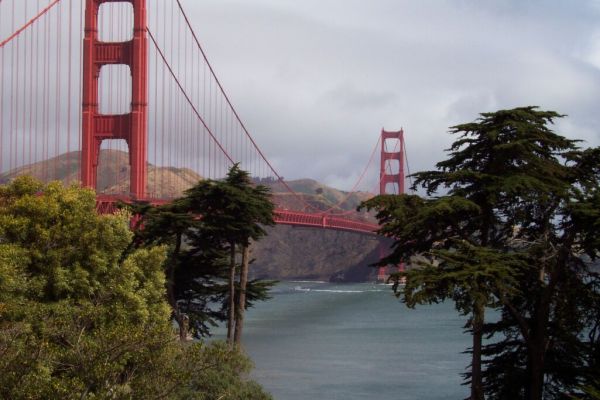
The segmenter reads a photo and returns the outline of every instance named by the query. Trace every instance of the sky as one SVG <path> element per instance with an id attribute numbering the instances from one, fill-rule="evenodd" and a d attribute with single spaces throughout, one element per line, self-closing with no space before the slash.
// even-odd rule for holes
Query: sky
<path id="1" fill-rule="evenodd" d="M 362 171 L 382 129 L 393 130 L 404 129 L 408 161 L 411 172 L 433 168 L 453 139 L 447 127 L 477 119 L 478 113 L 531 105 L 569 115 L 556 124 L 555 130 L 564 136 L 585 140 L 584 146 L 600 146 L 600 0 L 252 0 L 182 0 L 183 5 L 221 81 L 245 123 L 261 148 L 286 179 L 309 177 L 338 188 L 349 189 Z"/>
<path id="2" fill-rule="evenodd" d="M 557 132 L 571 138 L 584 140 L 583 146 L 600 146 L 600 0 L 184 0 L 180 0 L 218 76 L 244 123 L 267 158 L 285 179 L 312 178 L 339 189 L 349 190 L 362 172 L 383 128 L 392 131 L 404 129 L 409 171 L 433 169 L 453 140 L 448 131 L 451 126 L 475 120 L 479 113 L 530 105 L 567 114 L 554 127 Z M 24 22 L 26 11 L 33 13 L 48 0 L 0 0 L 0 38 L 13 31 L 12 8 Z M 370 190 L 377 188 L 378 170 L 375 164 L 359 189 Z M 4 94 L 15 86 L 10 70 L 4 70 Z M 69 6 L 80 10 L 81 0 L 63 0 L 65 18 Z M 71 126 L 78 126 L 78 102 L 74 100 Z M 7 154 L 8 135 L 3 135 L 2 152 Z M 68 37 L 67 25 L 63 19 L 62 42 Z M 78 129 L 71 129 L 72 143 L 77 143 Z M 3 68 L 11 68 L 10 58 L 6 56 L 2 61 Z M 73 43 L 79 42 L 81 33 L 75 28 Z M 75 55 L 73 71 L 79 70 L 79 58 Z M 7 169 L 8 157 L 4 157 L 0 170 Z M 70 80 L 65 75 L 59 82 L 64 87 Z M 47 19 L 53 24 L 57 18 L 50 13 Z M 66 151 L 57 145 L 54 153 Z M 8 116 L 3 122 L 8 133 Z"/>

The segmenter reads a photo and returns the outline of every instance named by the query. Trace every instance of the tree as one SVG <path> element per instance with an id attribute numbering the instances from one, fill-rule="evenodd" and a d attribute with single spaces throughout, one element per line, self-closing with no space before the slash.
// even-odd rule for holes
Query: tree
<path id="1" fill-rule="evenodd" d="M 170 309 L 166 300 L 163 264 L 166 254 L 164 245 L 125 251 L 132 238 L 128 213 L 100 216 L 95 211 L 95 192 L 73 186 L 65 189 L 58 181 L 44 185 L 28 177 L 21 177 L 0 188 L 0 399 L 83 399 L 87 398 L 122 399 L 186 399 L 195 398 L 270 399 L 254 382 L 243 379 L 251 364 L 241 353 L 227 350 L 219 343 L 208 346 L 198 343 L 182 346 L 175 338 L 170 319 Z"/>
<path id="2" fill-rule="evenodd" d="M 420 253 L 427 256 L 420 267 L 406 272 L 406 286 L 394 288 L 408 305 L 453 299 L 461 313 L 471 314 L 469 325 L 473 338 L 470 378 L 472 399 L 483 399 L 484 392 L 502 399 L 501 390 L 509 385 L 508 378 L 515 398 L 541 399 L 554 382 L 563 389 L 577 387 L 578 378 L 589 374 L 592 360 L 585 360 L 585 350 L 596 338 L 583 344 L 578 338 L 595 323 L 585 315 L 598 306 L 597 278 L 582 261 L 582 253 L 594 259 L 598 253 L 598 214 L 599 149 L 579 150 L 576 142 L 555 134 L 546 126 L 561 116 L 553 111 L 538 111 L 534 106 L 482 114 L 480 120 L 451 128 L 451 133 L 460 135 L 449 150 L 449 158 L 437 164 L 438 170 L 416 173 L 415 187 L 423 187 L 430 199 L 406 195 L 393 198 L 381 196 L 367 202 L 362 206 L 378 211 L 382 234 L 394 237 L 394 252 L 381 263 L 396 262 Z M 572 351 L 574 369 L 559 369 L 560 360 L 547 357 L 562 346 Z M 497 324 L 484 324 L 485 307 L 502 309 L 502 320 Z M 514 363 L 519 357 L 519 349 L 527 356 L 519 358 L 525 365 L 524 379 L 514 380 Z M 482 348 L 483 335 L 506 334 L 504 341 Z M 482 371 L 482 351 L 492 358 L 486 362 L 486 371 Z M 585 293 L 585 301 L 574 300 L 577 293 Z"/>
<path id="3" fill-rule="evenodd" d="M 243 400 L 270 400 L 271 396 L 265 393 L 263 389 L 255 382 L 242 378 L 249 373 L 252 367 L 251 361 L 239 351 L 232 351 L 225 342 L 214 342 L 208 345 L 197 344 L 192 347 L 193 351 L 187 353 L 181 369 L 187 372 L 189 384 L 177 394 L 177 399 L 185 400 L 190 399 L 220 399 Z"/>
<path id="4" fill-rule="evenodd" d="M 201 181 L 197 185 L 186 191 L 186 201 L 191 212 L 196 215 L 201 215 L 202 228 L 193 233 L 195 243 L 208 243 L 215 248 L 227 248 L 229 253 L 229 270 L 228 285 L 229 289 L 228 320 L 228 333 L 227 337 L 229 344 L 240 343 L 243 327 L 245 309 L 247 304 L 248 275 L 250 260 L 250 242 L 258 240 L 266 234 L 263 226 L 274 225 L 273 215 L 275 207 L 271 201 L 268 187 L 261 185 L 253 185 L 248 173 L 240 169 L 238 164 L 234 164 L 230 169 L 224 181 Z M 236 276 L 236 257 L 237 247 L 241 253 L 241 263 L 237 299 L 237 305 L 236 300 L 235 280 Z"/>
<path id="5" fill-rule="evenodd" d="M 450 299 L 454 300 L 458 311 L 463 315 L 471 315 L 467 326 L 472 331 L 471 399 L 482 399 L 484 394 L 481 373 L 481 354 L 485 308 L 496 304 L 489 287 L 504 285 L 508 287 L 515 278 L 510 267 L 521 263 L 517 256 L 510 256 L 481 245 L 479 228 L 474 220 L 480 217 L 480 207 L 470 200 L 457 196 L 445 196 L 434 199 L 423 199 L 415 195 L 382 195 L 365 202 L 363 207 L 378 210 L 377 217 L 382 225 L 380 233 L 394 238 L 393 252 L 381 261 L 380 265 L 397 264 L 418 255 L 418 267 L 396 276 L 394 289 L 409 307 L 425 303 L 435 303 Z M 405 287 L 399 285 L 405 275 Z"/>
<path id="6" fill-rule="evenodd" d="M 273 283 L 258 281 L 248 282 L 251 240 L 258 240 L 266 233 L 263 226 L 273 224 L 273 205 L 270 201 L 268 187 L 253 184 L 247 173 L 235 164 L 223 181 L 203 180 L 185 192 L 183 197 L 163 206 L 151 207 L 144 205 L 135 209 L 141 215 L 140 224 L 142 229 L 138 229 L 136 243 L 144 246 L 150 244 L 168 244 L 170 249 L 167 264 L 167 284 L 170 302 L 175 319 L 180 327 L 180 335 L 183 341 L 188 333 L 184 323 L 187 317 L 193 334 L 198 337 L 209 334 L 209 325 L 226 318 L 228 322 L 228 343 L 240 342 L 243 325 L 244 310 L 255 301 L 268 298 L 266 292 Z M 240 258 L 239 282 L 235 282 L 238 275 L 238 262 Z"/>
<path id="7" fill-rule="evenodd" d="M 151 365 L 162 353 L 156 350 L 170 341 L 170 329 L 167 318 L 168 308 L 162 297 L 164 281 L 162 266 L 165 250 L 159 247 L 136 251 L 120 262 L 120 258 L 131 237 L 126 215 L 97 216 L 95 210 L 95 193 L 73 187 L 64 189 L 57 181 L 45 186 L 26 176 L 0 188 L 0 354 L 0 398 L 79 398 L 123 393 L 137 388 L 141 375 L 158 373 Z"/>
<path id="8" fill-rule="evenodd" d="M 199 234 L 200 231 L 205 232 L 205 224 L 190 208 L 188 199 L 184 197 L 162 205 L 154 206 L 144 203 L 135 204 L 131 211 L 137 215 L 138 224 L 131 248 L 145 248 L 149 246 L 162 245 L 167 246 L 167 258 L 165 266 L 167 297 L 174 321 L 178 324 L 180 341 L 186 341 L 189 332 L 197 338 L 209 335 L 210 328 L 226 318 L 226 311 L 219 306 L 227 291 L 226 286 L 221 283 L 226 277 L 226 265 L 227 251 L 221 245 Z"/>

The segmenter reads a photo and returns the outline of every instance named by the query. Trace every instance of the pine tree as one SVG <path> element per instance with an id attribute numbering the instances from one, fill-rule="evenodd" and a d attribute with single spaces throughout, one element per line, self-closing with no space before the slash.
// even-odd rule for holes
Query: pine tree
<path id="1" fill-rule="evenodd" d="M 423 187 L 430 199 L 406 195 L 393 198 L 382 196 L 366 202 L 364 207 L 378 210 L 378 217 L 383 226 L 380 233 L 395 237 L 394 252 L 381 263 L 398 262 L 419 254 L 427 256 L 420 267 L 406 272 L 406 287 L 396 286 L 397 292 L 409 306 L 452 298 L 462 313 L 471 315 L 468 326 L 473 336 L 471 369 L 469 375 L 472 399 L 482 399 L 485 392 L 504 399 L 500 393 L 510 385 L 512 392 L 529 399 L 541 399 L 544 392 L 544 379 L 557 382 L 559 386 L 574 388 L 579 382 L 572 375 L 581 376 L 590 366 L 581 347 L 569 346 L 576 356 L 571 359 L 577 370 L 561 371 L 558 358 L 553 366 L 547 361 L 554 344 L 565 345 L 570 340 L 579 343 L 578 335 L 591 326 L 584 314 L 597 307 L 597 279 L 580 259 L 583 252 L 593 259 L 598 253 L 598 149 L 579 150 L 576 142 L 555 134 L 546 126 L 561 116 L 553 111 L 538 111 L 534 106 L 483 114 L 476 122 L 451 127 L 451 133 L 460 135 L 449 150 L 449 158 L 437 164 L 437 170 L 417 173 L 414 187 Z M 485 307 L 501 308 L 503 319 L 494 327 L 485 324 Z M 501 330 L 506 335 L 503 345 L 493 344 L 484 349 L 482 345 L 484 331 L 491 335 Z M 574 299 L 582 290 L 585 294 L 587 307 Z M 491 357 L 486 363 L 486 372 L 482 371 L 482 352 Z M 523 363 L 526 371 L 516 371 L 514 362 Z"/>
<path id="2" fill-rule="evenodd" d="M 171 308 L 173 317 L 179 328 L 180 341 L 185 341 L 189 333 L 197 337 L 208 336 L 210 328 L 225 318 L 223 311 L 215 307 L 227 291 L 219 281 L 224 278 L 223 251 L 218 247 L 207 246 L 202 242 L 193 240 L 194 236 L 202 227 L 201 220 L 189 210 L 189 206 L 185 199 L 177 199 L 172 202 L 157 207 L 142 203 L 133 206 L 133 211 L 137 216 L 138 224 L 132 244 L 136 248 L 158 245 L 167 245 L 168 255 L 165 265 L 167 299 Z"/>
<path id="3" fill-rule="evenodd" d="M 240 341 L 243 324 L 244 310 L 256 301 L 268 298 L 268 288 L 274 283 L 262 281 L 247 281 L 250 261 L 250 245 L 252 240 L 258 240 L 267 233 L 263 227 L 273 224 L 273 205 L 270 201 L 268 187 L 253 185 L 247 172 L 240 170 L 237 164 L 230 169 L 225 180 L 202 180 L 186 191 L 183 197 L 165 205 L 154 207 L 139 204 L 136 209 L 140 214 L 140 228 L 137 232 L 137 243 L 144 245 L 152 243 L 169 244 L 170 250 L 167 262 L 167 290 L 174 317 L 179 326 L 182 340 L 187 336 L 188 329 L 197 337 L 208 335 L 211 327 L 218 321 L 228 320 L 227 338 L 230 345 Z M 245 294 L 252 292 L 250 298 Z"/>
<path id="4" fill-rule="evenodd" d="M 202 182 L 185 192 L 191 213 L 202 215 L 202 229 L 197 232 L 196 240 L 209 243 L 213 246 L 227 247 L 229 254 L 229 275 L 228 279 L 229 293 L 227 309 L 228 313 L 228 343 L 240 343 L 243 327 L 244 312 L 247 306 L 248 274 L 250 259 L 250 251 L 251 241 L 258 240 L 266 234 L 264 227 L 274 224 L 273 218 L 274 206 L 270 199 L 269 189 L 262 185 L 253 185 L 248 173 L 240 169 L 236 163 L 229 171 L 226 178 L 222 182 L 208 181 Z M 241 262 L 236 294 L 236 260 L 237 248 L 241 253 Z"/>

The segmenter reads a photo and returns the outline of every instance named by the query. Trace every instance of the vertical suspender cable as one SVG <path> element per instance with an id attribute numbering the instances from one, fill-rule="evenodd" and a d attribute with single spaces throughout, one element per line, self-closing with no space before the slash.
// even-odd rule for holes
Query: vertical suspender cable
<path id="1" fill-rule="evenodd" d="M 209 75 L 208 88 L 208 124 L 212 131 L 212 121 L 213 120 L 212 115 L 212 80 Z M 213 164 L 213 143 L 209 141 L 208 146 L 209 144 L 209 158 L 208 156 L 209 164 L 209 169 L 208 167 L 209 174 L 209 178 L 213 178 L 211 173 Z"/>
<path id="2" fill-rule="evenodd" d="M 43 72 L 44 76 L 43 81 L 43 99 L 44 97 L 43 106 L 43 143 L 42 147 L 43 149 L 42 153 L 43 160 L 48 160 L 49 132 L 49 119 L 50 87 L 49 83 L 50 79 L 49 60 L 50 32 L 50 28 L 47 19 L 44 19 L 44 38 L 45 42 L 44 47 L 44 67 Z M 43 176 L 43 180 L 47 182 L 48 176 L 48 169 L 47 164 L 44 164 Z"/>
<path id="3" fill-rule="evenodd" d="M 203 127 L 203 144 L 202 148 L 203 160 L 203 175 L 207 177 L 208 166 L 207 162 L 208 158 L 207 151 L 207 144 L 208 136 L 205 129 Z M 202 107 L 202 115 L 206 115 L 206 65 L 204 62 L 203 67 L 203 89 L 202 94 L 203 98 Z"/>
<path id="4" fill-rule="evenodd" d="M 4 49 L 0 47 L 0 113 L 4 114 L 4 81 L 5 79 L 4 74 L 6 70 L 4 63 Z M 3 117 L 0 121 L 0 149 L 4 148 L 4 123 L 5 121 Z M 4 172 L 3 159 L 3 155 L 1 150 L 0 152 L 0 173 Z"/>
<path id="5" fill-rule="evenodd" d="M 34 40 L 34 27 L 29 33 L 29 62 L 25 63 L 29 65 L 29 95 L 28 112 L 29 116 L 28 121 L 27 135 L 28 143 L 28 150 L 26 160 L 23 161 L 27 164 L 31 164 L 32 162 L 31 156 L 32 150 L 32 141 L 35 134 L 33 127 L 33 109 L 34 111 L 33 102 L 33 84 L 34 80 L 33 78 L 34 64 L 38 64 L 34 60 L 34 48 L 33 44 Z M 25 141 L 24 144 L 25 147 Z"/>
<path id="6" fill-rule="evenodd" d="M 181 146 L 181 151 L 183 158 L 183 167 L 185 167 L 186 157 L 185 158 L 186 153 L 186 149 L 189 149 L 188 145 L 187 140 L 189 130 L 188 129 L 188 120 L 187 115 L 188 107 L 185 107 L 184 114 L 182 122 L 183 128 L 183 134 L 184 132 L 183 140 Z M 185 35 L 184 40 L 184 69 L 183 67 L 184 73 L 184 78 L 186 81 L 186 87 L 188 87 L 187 82 L 189 76 L 188 73 L 188 67 L 187 63 L 188 59 L 187 54 L 187 35 Z M 181 187 L 182 191 L 185 188 Z"/>
<path id="7" fill-rule="evenodd" d="M 203 130 L 200 132 L 200 126 L 195 120 L 192 112 L 192 118 L 196 140 L 196 149 L 197 149 L 195 153 L 196 157 L 196 172 L 201 176 L 203 175 L 202 170 L 203 155 L 202 148 L 202 142 L 204 139 L 205 134 Z M 202 102 L 202 86 L 203 78 L 200 74 L 200 69 L 204 67 L 202 67 L 200 56 L 197 52 L 197 57 L 197 102 L 196 107 L 200 109 Z"/>
<path id="8" fill-rule="evenodd" d="M 26 124 L 25 124 L 27 112 L 27 94 L 26 96 L 28 79 L 27 78 L 27 68 L 31 66 L 28 65 L 27 54 L 27 36 L 25 35 L 23 39 L 25 45 L 23 51 L 23 94 L 22 114 L 21 133 L 21 154 L 20 165 L 26 165 L 25 151 L 25 147 L 26 137 L 30 135 L 30 131 L 26 130 Z M 27 19 L 28 4 L 28 0 L 25 0 L 24 5 L 24 11 L 25 19 Z M 29 79 L 29 83 L 31 82 Z"/>
<path id="9" fill-rule="evenodd" d="M 192 109 L 188 109 L 188 117 L 189 147 L 187 148 L 188 154 L 188 164 L 190 169 L 195 171 L 197 166 L 197 159 L 198 155 L 193 151 L 198 137 L 195 133 Z M 198 108 L 198 94 L 197 90 L 198 74 L 199 70 L 196 64 L 197 59 L 190 41 L 191 74 L 190 79 L 191 79 L 192 95 L 192 101 Z"/>
<path id="10" fill-rule="evenodd" d="M 57 50 L 56 65 L 56 101 L 55 105 L 56 109 L 55 133 L 54 160 L 54 164 L 53 179 L 59 179 L 58 174 L 58 159 L 60 152 L 60 135 L 61 113 L 61 59 L 62 61 L 61 52 L 62 48 L 61 47 L 61 28 L 62 24 L 61 13 L 61 3 L 59 3 L 57 11 L 56 46 Z"/>
<path id="11" fill-rule="evenodd" d="M 81 113 L 82 95 L 82 88 L 80 85 L 78 89 L 78 117 L 77 121 L 78 131 L 77 139 L 78 143 L 77 149 L 81 152 L 82 146 L 81 142 L 82 138 L 82 132 Z M 84 11 L 83 2 L 79 2 L 80 6 L 79 15 L 80 19 L 79 24 L 79 38 L 78 43 L 81 43 L 84 29 L 83 26 L 83 15 Z M 79 49 L 79 71 L 78 81 L 79 85 L 83 79 L 83 59 L 82 48 L 80 44 Z M 78 181 L 81 181 L 81 168 L 78 168 Z"/>
<path id="12" fill-rule="evenodd" d="M 406 147 L 405 142 L 403 137 L 402 144 L 402 150 L 405 161 L 405 163 L 407 170 L 407 176 L 409 180 L 410 184 L 410 190 L 414 192 L 413 185 L 412 176 L 409 163 L 408 156 L 406 151 Z"/>
<path id="13" fill-rule="evenodd" d="M 224 138 L 225 145 L 229 152 L 232 153 L 232 150 L 230 146 L 229 137 L 229 132 L 228 127 L 229 129 L 228 120 L 228 114 L 226 110 L 225 110 L 221 113 L 223 114 L 222 119 L 224 135 L 225 135 L 225 140 Z M 226 167 L 227 167 L 226 160 L 224 160 L 225 166 Z M 223 99 L 221 102 L 223 108 Z"/>
<path id="14" fill-rule="evenodd" d="M 172 135 L 174 131 L 173 126 L 173 114 L 174 110 L 173 103 L 173 88 L 170 84 L 169 101 L 169 110 L 170 110 L 169 114 L 170 118 L 169 125 L 169 131 Z M 173 60 L 174 39 L 174 35 L 171 30 L 170 35 L 171 42 L 170 46 L 170 59 Z M 170 146 L 168 152 L 168 167 L 171 168 L 172 166 L 172 141 L 169 141 Z M 171 23 L 167 26 L 174 27 L 174 18 L 173 7 L 171 7 Z M 172 184 L 172 174 L 169 173 L 168 177 L 169 179 L 169 186 L 173 185 Z"/>
<path id="15" fill-rule="evenodd" d="M 45 76 L 47 91 L 46 90 L 45 109 L 45 122 L 44 120 L 45 128 L 45 143 L 44 147 L 45 149 L 44 160 L 49 160 L 50 156 L 50 142 L 51 130 L 50 126 L 51 114 L 51 67 L 50 69 L 51 61 L 51 24 L 47 21 L 46 28 L 46 50 Z M 50 180 L 49 170 L 50 168 L 49 163 L 45 163 L 44 174 L 44 182 Z"/>
<path id="16" fill-rule="evenodd" d="M 16 80 L 15 103 L 15 113 L 14 128 L 13 132 L 14 136 L 14 149 L 12 149 L 14 158 L 14 164 L 13 168 L 17 168 L 20 164 L 19 149 L 19 134 L 20 128 L 19 126 L 21 118 L 21 113 L 25 111 L 20 108 L 20 98 L 22 97 L 21 90 L 21 81 L 24 77 L 23 70 L 21 63 L 22 42 L 25 36 L 20 36 L 16 41 Z"/>
<path id="17" fill-rule="evenodd" d="M 222 137 L 221 141 L 225 143 L 225 148 L 230 152 L 232 151 L 228 145 L 228 143 L 227 130 L 225 124 L 225 115 L 222 96 L 220 96 L 220 114 L 221 136 Z M 223 173 L 225 173 L 227 169 L 227 161 L 224 157 L 223 160 L 222 166 L 223 170 Z"/>
<path id="18" fill-rule="evenodd" d="M 194 125 L 193 114 L 190 110 L 189 117 L 190 141 L 191 144 L 189 148 L 190 154 L 190 168 L 197 173 L 198 169 L 198 160 L 199 154 L 193 149 L 197 149 L 197 142 L 199 138 Z M 192 100 L 196 107 L 199 108 L 199 93 L 198 89 L 199 77 L 199 62 L 197 66 L 198 59 L 196 55 L 193 51 L 192 45 L 190 44 L 191 53 L 192 57 L 192 79 L 193 93 Z"/>
<path id="19" fill-rule="evenodd" d="M 67 184 L 69 184 L 71 180 L 70 172 L 71 168 L 71 121 L 71 115 L 72 79 L 72 6 L 72 0 L 69 0 L 68 35 L 68 60 L 67 83 L 67 153 L 67 157 L 66 161 L 67 165 Z"/>
<path id="20" fill-rule="evenodd" d="M 217 140 L 221 141 L 220 140 L 217 135 L 219 134 L 218 129 L 218 111 L 217 106 L 218 108 L 217 102 L 218 104 L 217 98 L 218 94 L 216 86 L 213 86 L 214 90 L 212 92 L 213 96 L 212 97 L 212 101 L 213 125 L 213 131 L 217 137 Z M 214 179 L 218 179 L 218 153 L 216 149 L 216 145 L 217 144 L 213 143 L 213 153 L 212 157 L 213 161 L 213 169 Z"/>
<path id="21" fill-rule="evenodd" d="M 178 142 L 175 148 L 176 152 L 175 154 L 178 169 L 182 167 L 182 151 L 185 131 L 184 133 L 185 126 L 183 122 L 184 120 L 184 113 L 183 100 L 181 95 L 177 95 L 178 115 L 177 122 L 178 130 L 177 128 L 178 136 Z M 177 75 L 182 76 L 183 63 L 184 55 L 182 55 L 179 47 L 177 53 Z M 181 26 L 178 20 L 176 22 L 178 39 L 177 40 L 178 46 L 181 46 L 182 40 L 181 35 L 182 31 Z M 181 191 L 180 181 L 176 179 L 177 186 L 177 192 Z M 177 179 L 177 177 L 173 178 Z"/>
<path id="22" fill-rule="evenodd" d="M 35 117 L 35 128 L 33 131 L 35 136 L 35 140 L 33 146 L 33 153 L 34 151 L 33 159 L 39 160 L 40 142 L 40 135 L 43 130 L 40 125 L 40 95 L 39 91 L 40 85 L 40 63 L 41 56 L 40 47 L 40 25 L 39 23 L 35 25 L 35 51 L 36 61 L 34 62 L 35 66 L 35 76 L 36 98 L 34 102 L 35 105 L 32 111 Z M 40 0 L 37 0 L 37 9 L 40 9 Z"/>
<path id="23" fill-rule="evenodd" d="M 154 150 L 153 148 L 154 156 L 153 160 L 154 166 L 153 177 L 153 195 L 152 197 L 157 198 L 157 177 L 158 169 L 157 146 L 158 122 L 158 82 L 159 78 L 158 71 L 158 58 L 154 56 L 154 76 L 155 74 L 154 83 L 154 100 L 149 104 L 152 104 L 154 108 L 153 116 L 154 118 L 154 124 L 153 128 L 154 132 L 153 142 Z M 158 19 L 158 4 L 159 3 L 155 2 L 155 26 L 159 26 Z"/>
<path id="24" fill-rule="evenodd" d="M 182 121 L 183 113 L 182 100 L 179 92 L 176 96 L 176 104 L 177 111 L 175 117 L 175 122 L 177 127 L 176 132 L 176 140 L 174 150 L 175 166 L 180 169 L 181 165 L 181 151 L 183 140 L 183 126 Z M 175 13 L 175 17 L 174 26 L 176 26 L 177 37 L 176 41 L 177 45 L 175 58 L 172 60 L 176 65 L 176 75 L 182 77 L 183 57 L 180 46 L 182 42 L 181 33 L 181 27 L 179 23 L 177 14 Z M 174 174 L 175 191 L 179 194 L 180 186 L 180 182 L 176 174 Z"/>
<path id="25" fill-rule="evenodd" d="M 10 100 L 10 109 L 11 107 L 9 130 L 9 170 L 13 170 L 13 160 L 14 156 L 13 147 L 13 138 L 16 127 L 14 126 L 15 102 L 15 94 L 14 83 L 19 81 L 18 80 L 18 63 L 15 67 L 15 49 L 17 49 L 17 57 L 18 55 L 18 42 L 19 38 L 17 38 L 11 47 L 11 75 Z M 15 26 L 15 22 L 16 18 L 15 11 L 15 1 L 12 4 L 12 29 L 14 32 Z"/>
<path id="26" fill-rule="evenodd" d="M 165 158 L 165 145 L 164 140 L 166 128 L 166 108 L 165 104 L 166 98 L 166 69 L 163 62 L 162 67 L 162 90 L 161 97 L 162 103 L 161 110 L 162 114 L 161 145 L 161 167 L 163 168 L 163 172 L 161 175 L 161 188 L 164 194 L 164 172 L 167 172 L 164 168 Z M 163 2 L 163 36 L 166 36 L 166 27 L 167 21 L 166 2 Z M 162 40 L 166 42 L 166 38 Z"/>
<path id="27" fill-rule="evenodd" d="M 166 67 L 182 95 L 184 96 L 187 102 L 193 110 L 197 118 L 204 126 L 214 142 L 218 147 L 221 152 L 233 163 L 234 162 L 230 155 L 226 151 L 210 129 L 206 122 L 199 113 L 197 109 L 193 104 L 189 96 L 186 92 L 180 81 L 178 79 L 171 66 L 169 65 L 165 55 L 159 47 L 154 36 L 148 28 L 147 31 L 152 42 L 155 46 Z"/>

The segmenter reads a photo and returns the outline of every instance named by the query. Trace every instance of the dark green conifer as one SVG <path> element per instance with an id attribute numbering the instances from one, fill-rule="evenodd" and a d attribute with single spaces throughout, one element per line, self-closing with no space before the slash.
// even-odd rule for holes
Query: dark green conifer
<path id="1" fill-rule="evenodd" d="M 273 282 L 255 281 L 248 283 L 249 249 L 252 240 L 258 240 L 266 234 L 264 226 L 273 225 L 273 205 L 270 200 L 268 188 L 262 185 L 254 186 L 247 172 L 242 171 L 236 163 L 223 181 L 204 180 L 187 190 L 183 197 L 163 206 L 153 207 L 142 206 L 137 208 L 142 214 L 138 236 L 139 243 L 168 243 L 171 249 L 167 264 L 167 275 L 169 299 L 183 341 L 189 329 L 197 337 L 209 334 L 209 327 L 219 321 L 228 320 L 228 343 L 240 342 L 243 323 L 244 310 L 255 301 L 268 298 L 267 291 Z M 236 282 L 239 264 L 239 282 Z M 246 292 L 251 292 L 253 296 L 247 296 Z"/>
<path id="2" fill-rule="evenodd" d="M 406 287 L 396 286 L 397 292 L 409 306 L 452 298 L 460 312 L 471 315 L 468 325 L 473 336 L 471 369 L 468 375 L 471 385 L 471 399 L 496 398 L 515 398 L 540 399 L 562 390 L 576 390 L 590 374 L 593 361 L 588 358 L 591 343 L 597 343 L 597 329 L 592 329 L 594 338 L 581 340 L 582 334 L 598 324 L 598 280 L 582 260 L 583 253 L 594 259 L 598 254 L 598 181 L 598 149 L 579 150 L 577 143 L 554 133 L 547 126 L 562 115 L 549 111 L 539 111 L 533 106 L 482 114 L 478 121 L 452 127 L 450 132 L 459 136 L 449 149 L 449 158 L 437 164 L 437 170 L 415 173 L 415 188 L 423 187 L 430 198 L 405 195 L 395 198 L 380 196 L 365 203 L 364 207 L 377 210 L 382 227 L 381 232 L 395 238 L 394 251 L 383 263 L 407 260 L 412 256 L 421 255 L 420 266 L 405 273 Z M 485 307 L 499 308 L 502 313 L 501 322 L 485 326 Z M 500 332 L 504 335 L 501 342 L 482 348 L 483 334 L 493 335 Z M 482 371 L 482 353 L 489 357 L 485 362 L 486 371 Z"/>

